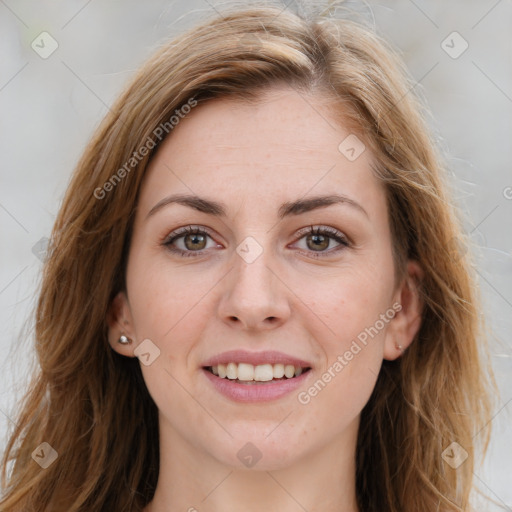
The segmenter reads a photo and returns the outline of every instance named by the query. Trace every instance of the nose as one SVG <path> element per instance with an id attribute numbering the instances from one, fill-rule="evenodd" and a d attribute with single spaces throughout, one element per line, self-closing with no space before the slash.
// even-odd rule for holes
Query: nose
<path id="1" fill-rule="evenodd" d="M 271 257 L 266 255 L 271 252 L 265 250 L 256 260 L 249 263 L 237 254 L 234 255 L 234 267 L 223 282 L 225 287 L 219 306 L 218 312 L 221 319 L 232 327 L 250 331 L 270 330 L 278 327 L 287 321 L 291 313 L 289 298 L 290 292 L 277 271 L 272 268 L 278 266 L 272 264 Z"/>

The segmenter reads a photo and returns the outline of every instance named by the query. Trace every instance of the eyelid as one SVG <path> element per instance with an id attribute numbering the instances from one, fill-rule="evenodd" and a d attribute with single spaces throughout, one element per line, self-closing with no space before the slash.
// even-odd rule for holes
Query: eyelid
<path id="1" fill-rule="evenodd" d="M 339 238 L 348 244 L 351 243 L 348 237 L 344 233 L 333 227 L 325 225 L 310 225 L 297 231 L 297 235 L 303 236 L 309 234 L 314 234 L 318 233 L 331 235 L 334 238 Z"/>
<path id="2" fill-rule="evenodd" d="M 327 236 L 338 243 L 338 246 L 325 251 L 301 250 L 302 253 L 306 252 L 316 258 L 327 257 L 338 252 L 343 249 L 352 246 L 352 242 L 344 233 L 333 227 L 324 225 L 310 225 L 300 229 L 296 232 L 294 245 L 307 235 L 316 234 Z M 164 237 L 162 244 L 170 251 L 180 256 L 202 256 L 210 249 L 205 249 L 197 251 L 184 250 L 171 247 L 171 243 L 189 234 L 205 234 L 215 241 L 215 236 L 209 228 L 201 225 L 187 225 L 176 229 Z"/>
<path id="3" fill-rule="evenodd" d="M 187 225 L 175 229 L 164 237 L 161 243 L 168 250 L 173 253 L 180 255 L 195 255 L 200 256 L 210 249 L 205 249 L 198 251 L 183 251 L 183 250 L 171 247 L 171 243 L 182 238 L 188 234 L 205 234 L 217 243 L 213 231 L 206 227 L 201 225 Z"/>
<path id="4" fill-rule="evenodd" d="M 190 224 L 177 228 L 173 230 L 164 237 L 163 242 L 166 243 L 186 234 L 199 232 L 200 233 L 204 232 L 209 236 L 213 238 L 213 231 L 206 227 L 201 225 Z"/>
<path id="5" fill-rule="evenodd" d="M 328 258 L 334 255 L 338 255 L 340 251 L 353 246 L 352 242 L 344 233 L 333 227 L 324 225 L 311 225 L 300 229 L 297 233 L 298 238 L 294 244 L 301 240 L 307 235 L 312 234 L 317 234 L 328 237 L 339 245 L 326 251 L 300 250 L 301 253 L 306 253 L 308 257 L 312 257 L 317 259 L 322 258 Z"/>

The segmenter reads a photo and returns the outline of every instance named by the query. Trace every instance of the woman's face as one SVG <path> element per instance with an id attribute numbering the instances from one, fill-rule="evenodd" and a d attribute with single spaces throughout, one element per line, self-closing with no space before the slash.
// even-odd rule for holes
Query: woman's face
<path id="1" fill-rule="evenodd" d="M 396 287 L 385 192 L 370 170 L 371 156 L 358 139 L 329 115 L 329 108 L 316 97 L 300 95 L 289 87 L 267 91 L 256 106 L 229 99 L 217 100 L 199 106 L 179 122 L 152 161 L 140 192 L 127 268 L 127 292 L 115 298 L 116 319 L 124 325 L 123 332 L 135 340 L 131 347 L 112 343 L 119 353 L 139 357 L 145 382 L 159 410 L 162 443 L 171 449 L 185 446 L 201 459 L 241 467 L 257 463 L 260 469 L 281 468 L 332 445 L 354 447 L 359 416 L 374 387 L 383 358 L 393 359 L 401 355 L 395 344 L 407 346 L 415 331 L 403 304 L 405 285 Z M 281 377 L 288 363 L 304 369 L 299 377 Z M 195 198 L 195 207 L 169 199 L 176 194 Z M 337 196 L 341 200 L 311 202 L 313 198 Z M 223 370 L 219 363 L 230 363 L 227 377 L 221 378 Z"/>

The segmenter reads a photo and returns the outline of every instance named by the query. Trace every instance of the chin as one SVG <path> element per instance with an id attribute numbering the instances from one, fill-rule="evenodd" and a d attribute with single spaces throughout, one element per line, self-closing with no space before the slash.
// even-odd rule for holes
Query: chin
<path id="1" fill-rule="evenodd" d="M 238 436 L 234 439 L 230 440 L 229 446 L 224 445 L 224 449 L 212 454 L 219 462 L 238 470 L 242 469 L 260 471 L 270 471 L 284 469 L 296 463 L 305 453 L 305 447 L 303 443 L 293 442 L 290 437 L 282 436 L 278 436 L 274 439 L 269 438 L 268 433 L 273 429 L 266 429 L 264 433 L 249 435 Z M 272 428 L 276 428 L 274 423 Z"/>

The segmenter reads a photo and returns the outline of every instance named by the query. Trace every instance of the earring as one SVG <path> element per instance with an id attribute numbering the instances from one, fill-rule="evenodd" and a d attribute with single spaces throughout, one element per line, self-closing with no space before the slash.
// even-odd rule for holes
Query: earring
<path id="1" fill-rule="evenodd" d="M 131 340 L 127 337 L 125 335 L 121 335 L 118 341 L 118 343 L 125 345 L 131 343 Z"/>
<path id="2" fill-rule="evenodd" d="M 403 352 L 402 347 L 402 345 L 395 343 L 395 348 L 401 352 L 401 353 Z"/>

